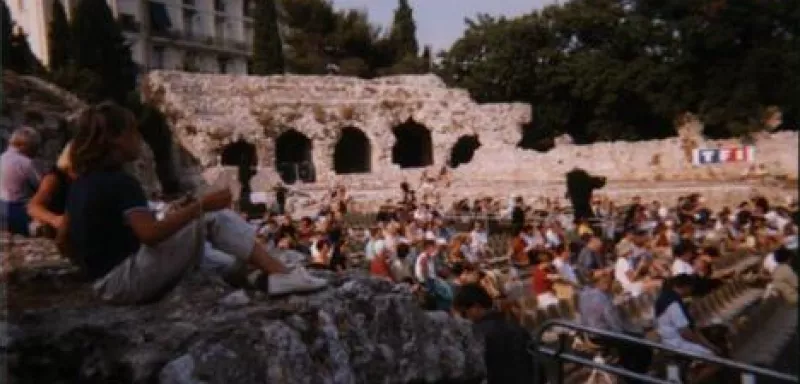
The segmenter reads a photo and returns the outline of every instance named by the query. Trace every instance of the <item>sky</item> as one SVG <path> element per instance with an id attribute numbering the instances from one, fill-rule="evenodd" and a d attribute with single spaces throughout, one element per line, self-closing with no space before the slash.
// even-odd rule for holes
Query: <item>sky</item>
<path id="1" fill-rule="evenodd" d="M 465 28 L 464 19 L 480 13 L 486 13 L 497 16 L 502 15 L 511 17 L 521 15 L 555 2 L 558 0 L 410 0 L 410 4 L 413 9 L 417 30 L 417 36 L 420 46 L 429 45 L 433 47 L 434 53 L 447 48 L 461 36 Z M 397 0 L 332 0 L 335 7 L 339 9 L 365 9 L 368 13 L 371 21 L 384 27 L 390 26 L 393 16 L 393 12 L 397 5 Z"/>

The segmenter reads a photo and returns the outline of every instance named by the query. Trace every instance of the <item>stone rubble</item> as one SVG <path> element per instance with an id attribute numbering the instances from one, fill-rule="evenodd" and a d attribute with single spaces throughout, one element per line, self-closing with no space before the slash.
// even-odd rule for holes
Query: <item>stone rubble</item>
<path id="1" fill-rule="evenodd" d="M 199 274 L 191 276 L 160 303 L 137 308 L 101 306 L 97 304 L 76 308 L 46 309 L 11 315 L 6 324 L 16 329 L 3 352 L 8 362 L 12 382 L 25 383 L 61 382 L 194 383 L 311 383 L 359 383 L 468 382 L 483 375 L 482 343 L 477 339 L 469 323 L 442 312 L 424 312 L 413 299 L 407 287 L 353 273 L 343 276 L 322 272 L 331 282 L 332 288 L 316 294 L 269 299 L 259 292 L 247 292 L 248 301 L 233 307 L 220 304 L 218 299 L 246 293 L 237 293 L 215 278 Z"/>

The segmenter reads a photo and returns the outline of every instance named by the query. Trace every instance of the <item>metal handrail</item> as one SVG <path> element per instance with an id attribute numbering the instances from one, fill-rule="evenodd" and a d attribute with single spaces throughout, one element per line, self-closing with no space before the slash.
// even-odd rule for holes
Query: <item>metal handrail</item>
<path id="1" fill-rule="evenodd" d="M 559 359 L 590 367 L 602 371 L 652 384 L 673 384 L 672 380 L 659 379 L 627 370 L 623 368 L 594 361 L 575 354 L 564 353 L 565 345 L 565 337 L 560 337 L 559 347 L 555 349 L 541 345 L 544 332 L 549 329 L 556 326 L 633 344 L 639 345 L 685 357 L 688 360 L 696 360 L 734 369 L 740 372 L 766 377 L 788 383 L 800 383 L 799 377 L 752 365 L 714 356 L 704 356 L 670 347 L 645 339 L 585 326 L 569 321 L 557 319 L 552 319 L 544 322 L 534 333 L 534 337 L 529 350 L 533 355 L 542 354 Z M 535 369 L 540 369 L 536 364 Z"/>

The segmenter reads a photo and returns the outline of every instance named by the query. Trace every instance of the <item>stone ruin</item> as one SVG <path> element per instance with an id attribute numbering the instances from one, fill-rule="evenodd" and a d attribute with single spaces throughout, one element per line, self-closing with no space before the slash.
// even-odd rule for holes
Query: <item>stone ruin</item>
<path id="1" fill-rule="evenodd" d="M 385 77 L 371 80 L 334 76 L 272 76 L 268 77 L 196 74 L 168 71 L 150 72 L 143 81 L 143 98 L 163 112 L 171 124 L 175 168 L 185 189 L 211 184 L 238 186 L 236 169 L 240 165 L 252 166 L 256 172 L 251 184 L 253 191 L 267 191 L 280 181 L 308 191 L 320 190 L 339 182 L 352 190 L 370 190 L 376 193 L 362 197 L 379 201 L 396 196 L 395 188 L 402 181 L 417 182 L 422 172 L 436 173 L 448 166 L 453 181 L 450 190 L 443 192 L 447 200 L 473 198 L 478 194 L 503 196 L 511 192 L 523 194 L 553 183 L 560 186 L 545 193 L 562 196 L 564 174 L 576 166 L 607 177 L 611 185 L 634 182 L 649 187 L 654 182 L 705 182 L 719 184 L 767 175 L 796 181 L 798 172 L 797 132 L 766 133 L 755 137 L 755 162 L 698 166 L 691 163 L 694 148 L 714 148 L 743 145 L 739 139 L 713 141 L 704 139 L 702 122 L 689 113 L 676 120 L 677 137 L 641 142 L 607 142 L 576 146 L 569 137 L 559 137 L 554 148 L 544 153 L 518 148 L 524 126 L 534 118 L 528 104 L 477 104 L 465 90 L 449 88 L 435 75 Z"/>

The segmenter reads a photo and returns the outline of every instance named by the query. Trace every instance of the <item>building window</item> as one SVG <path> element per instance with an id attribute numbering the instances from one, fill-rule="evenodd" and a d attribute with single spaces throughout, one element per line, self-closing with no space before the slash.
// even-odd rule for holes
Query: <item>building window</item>
<path id="1" fill-rule="evenodd" d="M 160 2 L 150 1 L 148 3 L 148 9 L 150 17 L 151 29 L 155 34 L 166 34 L 172 27 L 171 20 L 166 5 Z"/>
<path id="2" fill-rule="evenodd" d="M 195 6 L 195 0 L 182 0 L 184 6 L 188 6 L 193 7 Z"/>
<path id="3" fill-rule="evenodd" d="M 216 16 L 218 17 L 215 17 L 215 36 L 217 40 L 217 41 L 222 42 L 225 40 L 226 36 L 226 27 L 225 18 L 220 16 Z"/>
<path id="4" fill-rule="evenodd" d="M 140 28 L 140 24 L 136 19 L 134 15 L 123 13 L 119 15 L 119 23 L 122 30 L 126 32 L 139 32 Z"/>
<path id="5" fill-rule="evenodd" d="M 223 0 L 214 0 L 214 8 L 216 12 L 219 12 L 224 13 L 225 11 L 225 1 Z"/>
<path id="6" fill-rule="evenodd" d="M 195 18 L 197 15 L 197 11 L 193 9 L 184 9 L 182 13 L 183 13 L 183 20 L 184 32 L 187 37 L 191 38 L 197 36 L 196 29 Z"/>
<path id="7" fill-rule="evenodd" d="M 151 66 L 150 64 L 151 69 L 161 69 L 165 68 L 165 47 L 161 46 L 153 46 L 152 51 L 151 60 Z"/>
<path id="8" fill-rule="evenodd" d="M 198 57 L 195 52 L 187 51 L 184 55 L 182 64 L 181 69 L 187 72 L 199 72 Z"/>
<path id="9" fill-rule="evenodd" d="M 224 74 L 228 73 L 230 60 L 229 58 L 222 56 L 221 56 L 217 59 L 218 63 L 218 67 L 219 73 Z"/>
<path id="10" fill-rule="evenodd" d="M 251 0 L 243 0 L 243 15 L 246 17 L 251 17 L 254 13 L 255 2 Z"/>

